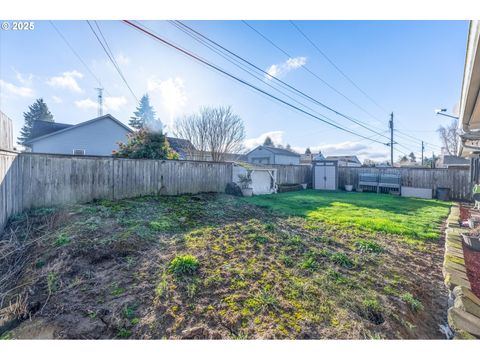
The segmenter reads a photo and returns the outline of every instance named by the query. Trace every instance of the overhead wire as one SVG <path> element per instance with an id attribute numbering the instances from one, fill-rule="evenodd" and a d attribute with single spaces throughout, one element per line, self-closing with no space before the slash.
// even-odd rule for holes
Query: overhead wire
<path id="1" fill-rule="evenodd" d="M 123 22 L 147 36 L 151 37 L 174 49 L 223 74 L 232 79 L 273 99 L 283 104 L 308 116 L 323 122 L 339 129 L 340 130 L 347 132 L 359 137 L 369 139 L 369 138 L 361 134 L 357 133 L 317 116 L 274 95 L 226 71 L 195 54 L 178 46 L 147 30 L 143 27 L 127 20 L 123 20 Z M 375 141 L 383 145 L 384 145 L 381 141 Z"/>

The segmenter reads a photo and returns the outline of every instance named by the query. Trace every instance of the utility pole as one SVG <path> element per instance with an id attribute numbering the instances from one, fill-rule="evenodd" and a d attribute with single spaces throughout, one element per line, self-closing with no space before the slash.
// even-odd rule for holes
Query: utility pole
<path id="1" fill-rule="evenodd" d="M 394 128 L 393 121 L 393 111 L 390 116 L 389 126 L 390 128 L 390 149 L 391 167 L 395 166 L 394 165 L 393 160 L 393 146 L 394 142 L 393 137 L 393 132 Z"/>
<path id="2" fill-rule="evenodd" d="M 103 88 L 95 88 L 98 92 L 98 97 L 97 99 L 98 103 L 98 117 L 101 117 L 103 114 Z"/>
<path id="3" fill-rule="evenodd" d="M 424 143 L 422 140 L 421 147 L 421 164 L 423 167 L 424 163 L 424 152 L 425 146 L 424 148 Z"/>

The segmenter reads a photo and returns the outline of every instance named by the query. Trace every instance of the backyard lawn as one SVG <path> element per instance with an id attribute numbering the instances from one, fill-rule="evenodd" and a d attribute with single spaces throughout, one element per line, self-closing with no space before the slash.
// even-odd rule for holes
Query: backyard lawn
<path id="1" fill-rule="evenodd" d="M 440 228 L 449 211 L 450 203 L 363 193 L 305 191 L 243 198 L 224 195 L 207 194 L 170 197 L 145 197 L 114 202 L 104 201 L 58 209 L 38 209 L 16 217 L 0 239 L 0 273 L 5 274 L 0 280 L 0 333 L 3 338 L 134 338 L 141 339 L 186 338 L 240 339 L 277 338 L 316 339 L 443 338 L 438 326 L 445 322 L 447 294 L 442 280 L 443 242 Z"/>

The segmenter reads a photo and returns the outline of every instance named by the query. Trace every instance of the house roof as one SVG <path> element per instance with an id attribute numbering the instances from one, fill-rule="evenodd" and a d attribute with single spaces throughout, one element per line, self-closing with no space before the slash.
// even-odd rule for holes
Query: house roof
<path id="1" fill-rule="evenodd" d="M 49 121 L 37 120 L 38 121 L 34 121 L 32 126 L 31 133 L 31 139 L 33 139 L 67 128 L 73 126 L 72 124 L 57 123 Z"/>
<path id="2" fill-rule="evenodd" d="M 344 161 L 353 163 L 357 163 L 361 164 L 361 163 L 357 157 L 358 156 L 352 155 L 348 155 L 346 156 L 328 156 L 327 155 L 326 160 L 331 160 Z"/>
<path id="3" fill-rule="evenodd" d="M 443 164 L 446 165 L 470 165 L 470 160 L 459 156 L 449 155 L 445 155 L 443 158 Z"/>
<path id="4" fill-rule="evenodd" d="M 38 128 L 38 136 L 36 132 L 34 137 L 24 143 L 27 145 L 54 135 L 75 129 L 88 124 L 107 118 L 109 118 L 124 128 L 129 132 L 134 132 L 130 128 L 111 115 L 107 114 L 75 125 L 71 124 L 57 123 L 52 123 L 44 121 L 35 121 L 34 126 L 32 130 L 37 131 L 33 129 Z"/>
<path id="5" fill-rule="evenodd" d="M 188 140 L 184 139 L 169 137 L 167 137 L 168 143 L 169 141 L 170 146 L 173 150 L 181 155 L 186 155 L 196 151 L 196 149 L 192 143 Z"/>
<path id="6" fill-rule="evenodd" d="M 258 146 L 249 152 L 247 155 L 254 151 L 258 149 L 264 149 L 269 151 L 275 154 L 288 156 L 295 157 L 300 157 L 301 155 L 290 150 L 274 147 L 262 145 Z"/>

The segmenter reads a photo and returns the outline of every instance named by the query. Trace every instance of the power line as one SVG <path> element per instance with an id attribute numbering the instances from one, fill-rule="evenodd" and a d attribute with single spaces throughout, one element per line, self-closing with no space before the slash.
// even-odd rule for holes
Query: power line
<path id="1" fill-rule="evenodd" d="M 96 80 L 99 86 L 99 87 L 103 87 L 102 83 L 100 80 L 94 73 L 82 58 L 75 50 L 68 40 L 66 38 L 62 33 L 54 24 L 50 19 L 49 22 L 53 28 L 65 43 L 72 52 L 83 65 L 94 79 Z M 108 93 L 107 89 L 106 92 Z"/>
<path id="2" fill-rule="evenodd" d="M 422 139 L 415 137 L 397 129 L 396 130 L 397 132 L 401 134 L 405 137 L 407 137 L 417 141 L 417 142 L 420 141 L 420 142 L 423 141 Z M 441 149 L 441 147 L 437 145 L 424 141 L 424 143 L 432 147 L 439 149 Z"/>
<path id="3" fill-rule="evenodd" d="M 301 65 L 302 68 L 320 81 L 332 90 L 344 98 L 352 104 L 376 120 L 381 121 L 381 120 L 357 103 L 352 100 L 347 96 L 338 90 L 323 79 L 318 75 L 311 70 L 305 65 Z M 281 48 L 266 36 L 258 30 L 246 22 L 247 21 L 242 20 L 242 22 L 274 47 L 290 58 L 294 57 Z"/>
<path id="4" fill-rule="evenodd" d="M 197 36 L 189 32 L 185 29 L 177 25 L 175 21 L 168 21 L 173 25 L 180 30 L 186 34 L 202 44 L 226 60 L 239 68 L 264 84 L 295 102 L 317 114 L 338 125 L 339 125 L 336 121 L 317 111 L 308 106 L 282 91 L 277 88 L 270 83 L 266 81 L 262 78 L 253 73 L 241 63 L 230 56 L 226 55 L 210 45 L 203 40 Z M 148 27 L 142 24 L 143 27 L 149 30 L 153 33 L 156 33 Z"/>
<path id="5" fill-rule="evenodd" d="M 345 78 L 358 90 L 373 103 L 379 108 L 387 113 L 387 110 L 383 107 L 370 96 L 361 88 L 343 71 L 317 46 L 295 23 L 291 19 L 290 21 L 291 25 L 318 51 L 341 75 Z"/>
<path id="6" fill-rule="evenodd" d="M 325 108 L 339 116 L 340 116 L 372 132 L 388 139 L 386 136 L 374 130 L 364 123 L 350 116 L 344 114 L 332 108 L 293 86 L 270 74 L 256 65 L 218 43 L 180 21 L 170 22 L 181 30 L 197 40 L 214 51 L 218 54 L 218 52 L 193 35 L 193 33 L 213 44 L 217 47 L 252 67 L 264 75 L 276 81 L 292 92 L 300 95 L 310 101 Z M 260 80 L 270 86 L 266 81 Z M 181 28 L 176 24 L 180 24 L 183 28 Z M 249 71 L 244 69 L 243 70 L 248 72 L 253 76 Z M 185 31 L 190 31 L 190 33 Z M 222 54 L 221 56 L 225 58 Z M 322 116 L 326 116 L 322 114 Z"/>
<path id="7" fill-rule="evenodd" d="M 105 46 L 103 43 L 88 20 L 87 21 L 87 22 L 91 30 L 102 47 L 107 56 L 110 60 L 129 90 L 137 103 L 138 99 L 128 83 L 128 82 L 124 76 L 120 68 L 116 62 L 113 56 L 113 53 L 111 56 L 110 54 L 106 47 L 106 45 L 109 49 L 108 44 L 105 39 Z"/>
<path id="8" fill-rule="evenodd" d="M 186 55 L 231 78 L 267 96 L 304 114 L 328 124 L 338 129 L 369 140 L 370 138 L 354 132 L 319 117 L 308 112 L 266 91 L 254 85 L 231 74 L 215 65 L 200 57 L 170 42 L 134 23 L 124 19 L 123 22 L 143 33 L 161 42 L 166 45 L 175 49 Z M 383 142 L 375 141 L 383 145 Z"/>

